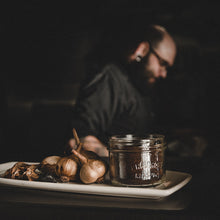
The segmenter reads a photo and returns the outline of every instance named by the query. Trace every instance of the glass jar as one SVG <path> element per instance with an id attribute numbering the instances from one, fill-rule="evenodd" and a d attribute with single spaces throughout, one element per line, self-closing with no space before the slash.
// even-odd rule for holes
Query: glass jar
<path id="1" fill-rule="evenodd" d="M 165 139 L 164 135 L 152 134 L 142 137 L 129 134 L 127 135 L 118 135 L 110 137 L 110 155 L 109 159 L 110 169 L 110 180 L 113 185 L 128 186 L 150 186 L 160 184 L 165 181 L 165 152 L 166 146 Z"/>

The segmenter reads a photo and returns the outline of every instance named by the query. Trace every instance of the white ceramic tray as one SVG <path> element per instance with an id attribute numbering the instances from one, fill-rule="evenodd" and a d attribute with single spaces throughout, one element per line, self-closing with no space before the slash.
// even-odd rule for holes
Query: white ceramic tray
<path id="1" fill-rule="evenodd" d="M 192 177 L 190 174 L 181 172 L 167 170 L 166 175 L 166 180 L 163 184 L 152 187 L 121 187 L 104 184 L 90 184 L 90 185 L 75 183 L 55 183 L 34 181 L 20 180 L 10 179 L 4 178 L 0 178 L 0 185 L 4 185 L 24 188 L 42 190 L 47 190 L 51 191 L 64 192 L 75 193 L 96 195 L 111 196 L 123 197 L 144 198 L 148 198 L 157 199 L 168 196 L 180 189 L 189 182 Z M 0 164 L 0 176 L 8 169 L 12 167 L 16 162 L 10 162 L 6 163 Z"/>

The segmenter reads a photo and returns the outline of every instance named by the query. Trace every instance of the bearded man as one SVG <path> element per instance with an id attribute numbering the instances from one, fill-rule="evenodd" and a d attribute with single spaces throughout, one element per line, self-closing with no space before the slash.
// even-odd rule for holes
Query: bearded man
<path id="1" fill-rule="evenodd" d="M 109 137 L 120 134 L 134 134 L 143 135 L 152 132 L 154 121 L 154 111 L 152 105 L 150 93 L 158 79 L 166 78 L 167 74 L 167 69 L 174 64 L 176 53 L 176 46 L 174 40 L 164 27 L 157 25 L 150 25 L 140 33 L 136 32 L 132 37 L 128 37 L 126 42 L 131 46 L 125 50 L 123 44 L 114 50 L 112 57 L 122 57 L 119 59 L 112 59 L 96 68 L 95 74 L 90 74 L 80 88 L 73 116 L 71 120 L 71 128 L 75 128 L 82 142 L 84 142 L 84 148 L 95 152 L 101 156 L 108 156 L 107 146 Z M 75 141 L 72 137 L 68 143 L 70 149 L 75 147 Z M 104 46 L 102 50 L 106 49 Z"/>

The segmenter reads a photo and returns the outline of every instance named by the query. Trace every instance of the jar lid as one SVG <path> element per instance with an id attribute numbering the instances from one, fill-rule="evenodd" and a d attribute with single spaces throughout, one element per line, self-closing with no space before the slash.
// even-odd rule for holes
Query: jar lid
<path id="1" fill-rule="evenodd" d="M 122 149 L 127 150 L 128 148 L 137 149 L 143 149 L 148 150 L 158 148 L 165 147 L 165 136 L 160 134 L 148 134 L 143 136 L 139 136 L 131 134 L 127 134 L 125 135 L 115 135 L 111 137 L 109 141 L 111 150 L 112 149 Z"/>

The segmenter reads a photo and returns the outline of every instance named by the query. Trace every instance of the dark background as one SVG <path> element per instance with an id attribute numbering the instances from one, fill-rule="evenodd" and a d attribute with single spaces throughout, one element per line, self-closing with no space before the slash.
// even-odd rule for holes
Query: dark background
<path id="1" fill-rule="evenodd" d="M 173 69 L 159 89 L 160 93 L 160 102 L 159 114 L 161 125 L 173 128 L 189 128 L 202 130 L 209 139 L 218 138 L 218 97 L 220 44 L 219 39 L 219 8 L 217 3 L 210 1 L 197 3 L 184 1 L 129 1 L 120 0 L 116 1 L 99 1 L 61 2 L 57 3 L 52 1 L 10 1 L 1 6 L 1 42 L 2 46 L 1 73 L 1 128 L 0 138 L 1 150 L 1 161 L 20 160 L 38 161 L 47 155 L 63 153 L 67 124 L 76 98 L 79 85 L 85 73 L 85 57 L 99 41 L 103 31 L 110 34 L 123 25 L 145 25 L 149 23 L 156 23 L 164 26 L 174 35 L 178 48 L 177 58 Z"/>

